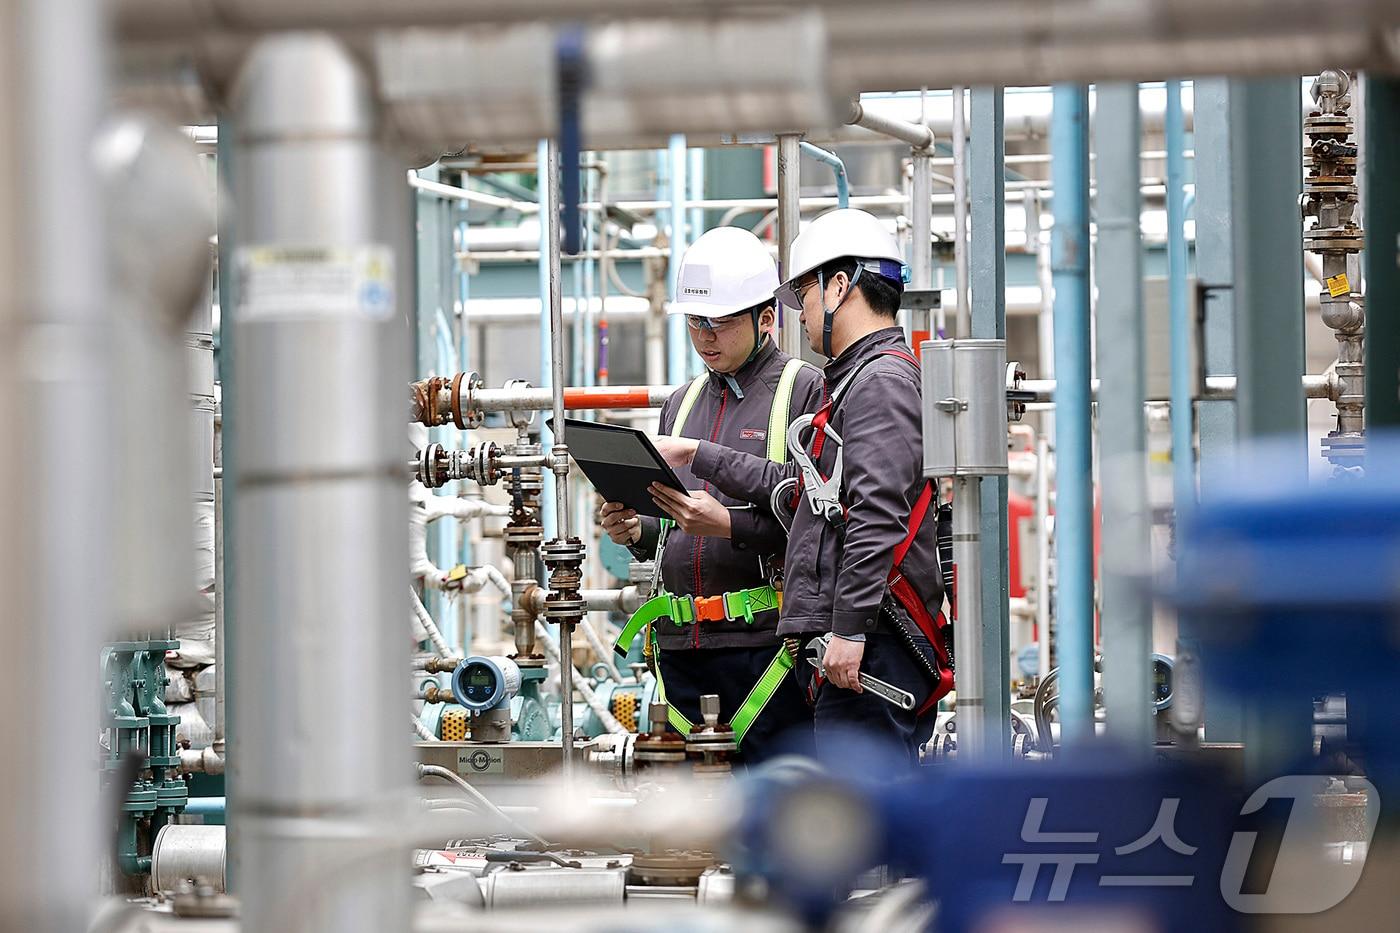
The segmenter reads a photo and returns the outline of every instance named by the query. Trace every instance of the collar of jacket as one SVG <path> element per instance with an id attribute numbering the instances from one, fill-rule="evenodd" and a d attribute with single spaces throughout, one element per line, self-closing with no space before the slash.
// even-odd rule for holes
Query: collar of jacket
<path id="1" fill-rule="evenodd" d="M 905 346 L 904 332 L 902 328 L 896 325 L 877 330 L 863 336 L 848 347 L 836 358 L 828 363 L 824 369 L 824 377 L 828 388 L 835 386 L 867 358 L 890 346 Z"/>
<path id="2" fill-rule="evenodd" d="M 737 385 L 735 394 L 742 399 L 747 390 L 757 382 L 763 369 L 777 351 L 771 336 L 765 335 L 763 345 L 755 356 L 732 374 L 722 374 L 710 370 L 710 386 L 717 392 L 732 385 Z"/>

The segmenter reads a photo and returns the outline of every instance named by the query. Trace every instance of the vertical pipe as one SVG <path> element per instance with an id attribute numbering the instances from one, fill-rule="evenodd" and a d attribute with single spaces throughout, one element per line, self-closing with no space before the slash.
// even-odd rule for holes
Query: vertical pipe
<path id="1" fill-rule="evenodd" d="M 1297 77 L 1231 80 L 1230 121 L 1232 135 L 1235 329 L 1238 434 L 1242 443 L 1270 438 L 1269 471 L 1281 479 L 1305 480 L 1307 459 L 1305 402 L 1300 380 L 1304 365 L 1304 309 L 1301 228 L 1298 204 L 1302 181 L 1300 87 Z M 1246 705 L 1244 721 L 1245 769 L 1251 779 L 1267 779 L 1311 752 L 1312 705 L 1306 698 L 1271 698 L 1267 705 L 1257 702 Z"/>
<path id="2" fill-rule="evenodd" d="M 1038 640 L 1037 673 L 1039 680 L 1043 681 L 1050 671 L 1051 661 L 1050 537 L 1049 530 L 1050 502 L 1050 445 L 1043 435 L 1037 439 L 1036 504 L 1037 580 L 1036 615 Z"/>
<path id="3" fill-rule="evenodd" d="M 780 281 L 788 278 L 791 245 L 800 228 L 800 137 L 792 134 L 778 135 L 777 151 L 778 251 Z M 792 357 L 802 357 L 807 344 L 797 313 L 787 308 L 783 313 L 780 337 L 781 349 Z"/>
<path id="4" fill-rule="evenodd" d="M 1193 442 L 1194 435 L 1193 378 L 1190 353 L 1192 327 L 1187 290 L 1187 247 L 1184 224 L 1185 204 L 1185 123 L 1182 102 L 1182 84 L 1180 80 L 1169 80 L 1166 84 L 1165 134 L 1167 158 L 1167 234 L 1170 343 L 1170 388 L 1174 506 L 1177 516 L 1188 513 L 1195 501 L 1196 487 Z"/>
<path id="5" fill-rule="evenodd" d="M 567 446 L 563 403 L 565 355 L 565 333 L 562 315 L 560 222 L 560 166 L 558 144 L 551 140 L 543 144 L 541 170 L 548 179 L 547 193 L 542 196 L 541 203 L 546 219 L 548 247 L 546 256 L 549 284 L 547 308 L 554 433 L 553 445 Z M 560 666 L 562 759 L 562 772 L 566 782 L 572 778 L 573 693 L 572 624 L 560 624 L 559 629 L 559 645 L 563 661 Z M 571 527 L 566 463 L 552 471 L 554 481 L 554 505 L 557 540 L 568 539 Z"/>
<path id="6" fill-rule="evenodd" d="M 237 132 L 235 200 L 239 225 L 240 302 L 229 320 L 239 343 L 231 387 L 240 421 L 236 442 L 236 525 L 238 629 L 229 662 L 238 670 L 259 672 L 259 687 L 234 694 L 238 728 L 231 754 L 240 764 L 235 798 L 244 931 L 371 931 L 408 927 L 408 854 L 395 844 L 403 821 L 392 801 L 407 799 L 408 741 L 401 714 L 406 647 L 391 619 L 401 618 L 407 540 L 401 395 L 409 356 L 403 313 L 412 306 L 411 199 L 402 190 L 402 174 L 378 145 L 378 116 L 369 80 L 352 54 L 328 35 L 296 33 L 265 38 L 252 48 L 234 88 L 233 108 Z M 317 657 L 356 685 L 331 703 L 304 687 L 304 652 L 284 647 L 314 645 Z M 339 292 L 305 291 L 305 281 L 347 283 Z M 305 399 L 317 399 L 324 418 L 306 419 Z M 339 568 L 334 586 L 325 586 L 325 568 Z M 326 618 L 336 619 L 335 637 L 326 638 Z"/>
<path id="7" fill-rule="evenodd" d="M 106 470 L 75 483 L 35 453 L 68 450 L 73 442 L 72 414 L 108 398 L 113 387 L 109 366 L 102 194 L 89 161 L 107 74 L 101 4 L 90 0 L 30 0 L 0 4 L 0 208 L 0 434 L 5 440 L 0 459 L 0 703 L 21 718 L 7 734 L 33 736 L 23 752 L 0 759 L 0 791 L 8 802 L 0 811 L 0 929 L 56 933 L 86 929 L 97 892 L 99 816 L 91 740 L 100 729 L 95 660 L 112 626 L 109 569 L 114 553 L 109 507 L 115 493 Z M 82 427 L 82 444 L 106 452 L 114 439 L 105 420 L 96 417 Z M 49 672 L 67 667 L 78 673 L 59 695 L 45 698 Z M 62 185 L 36 184 L 52 174 Z M 72 873 L 53 870 L 62 863 L 73 867 Z"/>
<path id="8" fill-rule="evenodd" d="M 1194 210 L 1198 292 L 1204 323 L 1201 351 L 1207 376 L 1235 374 L 1234 329 L 1234 269 L 1232 164 L 1235 158 L 1230 131 L 1230 80 L 1225 78 L 1197 78 L 1193 83 L 1193 122 L 1195 190 Z M 1200 496 L 1204 499 L 1231 474 L 1236 432 L 1236 401 L 1229 399 L 1198 401 Z M 1174 715 L 1184 710 L 1205 710 L 1205 740 L 1212 742 L 1239 742 L 1242 738 L 1242 710 L 1229 694 L 1217 690 L 1208 699 L 1197 697 L 1173 705 Z M 1188 614 L 1178 617 L 1178 664 L 1199 656 L 1197 624 Z M 1202 683 L 1202 677 L 1180 677 L 1178 683 Z M 1195 723 L 1177 723 L 1193 733 Z"/>
<path id="9" fill-rule="evenodd" d="M 1366 247 L 1364 254 L 1368 306 L 1376 310 L 1368 317 L 1365 344 L 1366 419 L 1368 427 L 1384 429 L 1400 427 L 1400 316 L 1393 310 L 1400 307 L 1400 195 L 1395 184 L 1400 175 L 1400 79 L 1367 75 L 1365 79 L 1365 187 Z"/>
<path id="10" fill-rule="evenodd" d="M 1058 642 L 1060 666 L 1060 711 L 1064 746 L 1085 742 L 1093 733 L 1093 512 L 1091 410 L 1090 301 L 1088 283 L 1089 218 L 1088 95 L 1084 85 L 1055 85 L 1051 131 L 1052 181 L 1055 194 L 1051 263 L 1055 298 L 1054 319 L 1056 389 L 1054 394 L 1057 453 L 1056 541 Z"/>
<path id="11" fill-rule="evenodd" d="M 982 477 L 959 477 L 955 482 L 953 494 L 954 559 L 958 580 L 965 581 L 958 589 L 955 646 L 958 667 L 956 680 L 957 742 L 959 761 L 982 762 L 989 756 L 989 744 L 994 742 L 996 733 L 986 714 L 986 684 L 984 673 L 983 641 L 978 628 L 986 623 L 980 583 L 982 556 L 981 539 Z"/>
<path id="12" fill-rule="evenodd" d="M 911 221 L 909 262 L 911 278 L 910 284 L 913 289 L 926 290 L 933 288 L 932 231 L 932 149 L 911 149 Z M 928 311 L 912 312 L 909 323 L 913 342 L 916 348 L 931 330 L 931 317 Z"/>
<path id="13" fill-rule="evenodd" d="M 687 175 L 688 197 L 692 203 L 703 201 L 705 197 L 705 162 L 706 150 L 699 148 L 689 150 Z M 690 236 L 697 239 L 705 230 L 705 210 L 698 207 L 688 211 Z M 704 366 L 698 355 L 694 351 L 687 331 L 685 343 L 687 348 L 686 352 L 688 363 L 687 374 L 692 377 L 700 372 Z"/>
<path id="14" fill-rule="evenodd" d="M 985 754 L 996 760 L 1010 754 L 1010 642 L 1007 487 L 1005 475 L 975 479 L 978 490 L 979 573 L 961 576 L 959 603 L 968 591 L 976 588 L 979 612 L 975 625 L 963 627 L 962 646 L 978 641 Z M 998 87 L 973 88 L 971 107 L 971 139 L 968 152 L 971 204 L 971 240 L 968 260 L 971 276 L 983 286 L 971 295 L 969 329 L 973 338 L 1005 339 L 1005 197 L 1004 90 Z M 973 666 L 960 661 L 964 673 Z"/>
<path id="15" fill-rule="evenodd" d="M 967 143 L 964 110 L 965 89 L 959 85 L 953 89 L 952 129 L 954 218 L 954 251 L 956 291 L 955 333 L 960 336 L 968 334 L 969 299 L 967 181 L 967 164 L 966 157 Z"/>
<path id="16" fill-rule="evenodd" d="M 671 234 L 670 239 L 670 261 L 668 269 L 668 293 L 670 300 L 674 301 L 679 269 L 687 244 L 686 180 L 687 170 L 686 142 L 684 134 L 673 134 L 670 139 L 667 162 L 668 168 Z M 667 315 L 667 378 L 671 385 L 685 382 L 689 364 L 690 345 L 683 315 Z"/>
<path id="17" fill-rule="evenodd" d="M 1152 624 L 1152 608 L 1148 593 L 1150 517 L 1146 485 L 1145 352 L 1143 328 L 1139 101 L 1137 84 L 1098 85 L 1095 127 L 1098 249 L 1095 266 L 1099 298 L 1097 308 L 1098 414 L 1101 456 L 1103 587 L 1104 690 L 1110 735 L 1138 755 L 1145 755 L 1153 740 L 1149 691 Z"/>
<path id="18" fill-rule="evenodd" d="M 551 276 L 550 256 L 558 249 L 559 218 L 557 212 L 551 212 L 548 205 L 558 202 L 554 174 L 549 168 L 553 152 L 549 140 L 541 140 L 537 147 L 537 183 L 539 202 L 542 207 L 539 232 L 540 238 L 537 271 L 540 299 L 539 386 L 552 387 L 552 314 L 553 292 L 557 280 Z M 550 470 L 542 473 L 541 522 L 546 539 L 556 536 L 555 478 Z M 546 421 L 539 426 L 542 449 L 548 450 L 553 442 L 553 435 Z"/>

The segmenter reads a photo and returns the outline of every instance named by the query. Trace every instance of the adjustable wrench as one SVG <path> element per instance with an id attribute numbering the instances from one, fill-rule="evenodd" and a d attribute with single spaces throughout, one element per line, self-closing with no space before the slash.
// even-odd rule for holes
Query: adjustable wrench
<path id="1" fill-rule="evenodd" d="M 838 447 L 831 477 L 824 480 L 807 450 L 802 436 L 812 425 L 814 415 L 807 414 L 794 419 L 790 424 L 787 434 L 788 448 L 802 475 L 804 494 L 814 514 L 829 521 L 839 523 L 843 518 L 840 494 L 842 472 L 843 442 L 839 435 L 827 424 L 823 429 L 825 434 Z"/>
<path id="2" fill-rule="evenodd" d="M 908 692 L 862 672 L 858 676 L 859 682 L 863 688 L 892 704 L 904 710 L 914 709 L 915 697 Z M 809 663 L 825 677 L 824 657 L 828 646 L 833 636 L 830 632 L 808 642 L 806 647 L 814 653 L 815 657 L 808 656 Z"/>

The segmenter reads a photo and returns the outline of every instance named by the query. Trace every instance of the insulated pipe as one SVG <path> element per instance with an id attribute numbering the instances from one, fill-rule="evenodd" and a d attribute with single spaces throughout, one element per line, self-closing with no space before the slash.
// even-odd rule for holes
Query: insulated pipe
<path id="1" fill-rule="evenodd" d="M 676 134 L 670 138 L 667 156 L 670 207 L 668 213 L 670 224 L 668 278 L 668 294 L 671 301 L 675 302 L 680 265 L 688 243 L 686 220 L 686 142 L 684 134 Z M 669 314 L 666 319 L 667 345 L 667 380 L 673 383 L 685 382 L 688 377 L 688 362 L 691 349 L 684 317 L 678 314 Z"/>
<path id="2" fill-rule="evenodd" d="M 779 280 L 786 281 L 791 275 L 790 258 L 791 246 L 799 231 L 801 215 L 800 176 L 800 137 L 791 133 L 777 136 L 777 227 Z M 807 342 L 797 312 L 790 309 L 779 309 L 781 314 L 780 349 L 794 358 L 801 358 Z"/>
<path id="3" fill-rule="evenodd" d="M 869 110 L 859 100 L 853 102 L 845 123 L 859 126 L 904 142 L 916 149 L 932 149 L 934 142 L 934 132 L 926 125 L 903 121 Z"/>
<path id="4" fill-rule="evenodd" d="M 234 195 L 239 237 L 240 286 L 237 306 L 223 308 L 237 346 L 229 386 L 238 430 L 230 439 L 231 526 L 241 562 L 233 585 L 239 613 L 229 648 L 233 669 L 260 672 L 259 686 L 234 692 L 231 796 L 238 831 L 233 841 L 237 882 L 250 896 L 242 900 L 242 930 L 252 933 L 297 929 L 306 933 L 366 933 L 409 928 L 408 860 L 399 840 L 410 748 L 401 717 L 408 643 L 392 620 L 402 618 L 403 573 L 407 558 L 407 518 L 402 476 L 402 392 L 408 355 L 402 309 L 411 297 L 411 262 L 400 263 L 408 234 L 402 170 L 381 151 L 374 89 L 356 57 L 334 39 L 318 34 L 282 34 L 258 42 L 245 61 L 230 102 L 236 138 Z M 272 650 L 275 645 L 313 645 L 326 665 L 355 685 L 329 705 L 304 688 L 304 652 Z M 318 398 L 322 417 L 308 421 L 286 400 Z M 326 567 L 338 568 L 334 586 L 326 586 Z"/>
<path id="5" fill-rule="evenodd" d="M 835 154 L 803 140 L 799 143 L 801 151 L 817 161 L 831 167 L 834 173 L 837 192 L 837 206 L 841 208 L 849 207 L 849 181 L 843 160 Z"/>
<path id="6" fill-rule="evenodd" d="M 954 539 L 954 560 L 959 580 L 964 582 L 958 587 L 956 621 L 959 636 L 955 634 L 958 672 L 956 680 L 956 707 L 959 713 L 957 738 L 959 757 L 966 762 L 987 760 L 989 739 L 984 721 L 985 689 L 981 630 L 984 609 L 982 597 L 981 514 L 982 478 L 978 476 L 956 478 L 952 496 Z"/>
<path id="7" fill-rule="evenodd" d="M 1054 115 L 1051 134 L 1052 174 L 1056 192 L 1056 215 L 1052 235 L 1052 271 L 1054 291 L 1055 397 L 1055 425 L 1057 452 L 1056 544 L 1058 645 L 1061 674 L 1061 705 L 1065 747 L 1087 742 L 1093 737 L 1093 672 L 1094 600 L 1091 393 L 1092 359 L 1090 349 L 1088 130 L 1087 88 L 1079 85 L 1057 85 L 1054 89 Z"/>

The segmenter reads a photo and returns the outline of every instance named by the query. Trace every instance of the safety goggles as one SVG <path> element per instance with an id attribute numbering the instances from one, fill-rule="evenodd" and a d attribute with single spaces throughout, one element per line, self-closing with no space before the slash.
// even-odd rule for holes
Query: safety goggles
<path id="1" fill-rule="evenodd" d="M 735 324 L 748 319 L 752 313 L 752 309 L 717 318 L 712 318 L 696 315 L 686 315 L 685 319 L 690 330 L 698 332 L 707 330 L 716 331 L 726 330 Z"/>
<path id="2" fill-rule="evenodd" d="M 795 311 L 801 311 L 805 294 L 811 287 L 821 285 L 822 277 L 819 272 L 817 276 L 803 284 L 792 282 L 785 283 L 779 286 L 775 293 L 776 300 L 785 307 Z"/>

